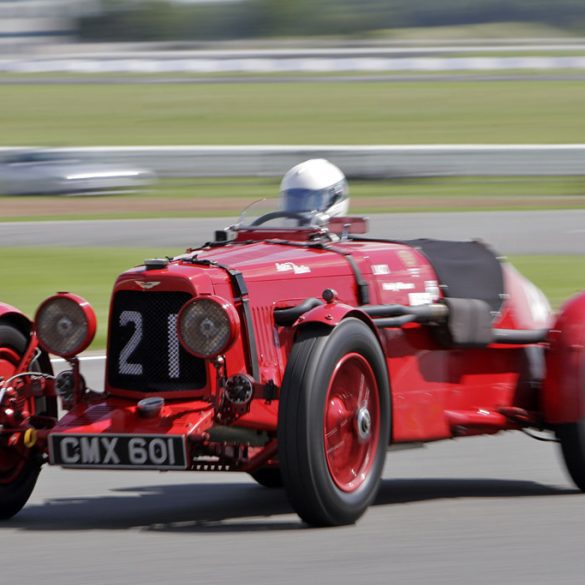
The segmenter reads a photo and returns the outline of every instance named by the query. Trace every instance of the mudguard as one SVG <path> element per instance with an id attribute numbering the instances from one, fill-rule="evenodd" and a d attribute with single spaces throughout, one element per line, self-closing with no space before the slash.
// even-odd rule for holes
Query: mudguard
<path id="1" fill-rule="evenodd" d="M 27 338 L 30 336 L 32 328 L 32 323 L 23 313 L 14 307 L 6 303 L 0 303 L 0 324 L 3 323 L 11 324 L 22 332 Z"/>
<path id="2" fill-rule="evenodd" d="M 293 326 L 297 330 L 309 324 L 321 324 L 330 327 L 334 327 L 344 319 L 351 317 L 359 319 L 365 323 L 374 333 L 384 351 L 384 345 L 378 329 L 369 315 L 352 306 L 341 303 L 334 302 L 321 305 L 310 310 L 297 319 Z"/>
<path id="3" fill-rule="evenodd" d="M 585 417 L 585 291 L 572 298 L 564 304 L 549 335 L 549 350 L 546 357 L 546 375 L 543 387 L 542 402 L 543 417 L 546 423 L 555 424 L 575 422 Z"/>
<path id="4" fill-rule="evenodd" d="M 37 343 L 33 336 L 33 325 L 31 320 L 19 310 L 12 306 L 6 303 L 0 303 L 0 324 L 5 324 L 13 326 L 21 332 L 31 342 L 37 347 Z M 50 358 L 47 352 L 43 350 L 38 354 L 38 359 L 42 372 L 49 374 L 53 374 L 53 369 L 51 363 Z M 55 409 L 55 417 L 57 415 Z"/>

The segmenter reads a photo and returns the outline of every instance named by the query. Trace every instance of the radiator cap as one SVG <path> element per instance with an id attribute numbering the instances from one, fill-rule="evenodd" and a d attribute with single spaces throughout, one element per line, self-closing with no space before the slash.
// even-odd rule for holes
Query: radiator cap
<path id="1" fill-rule="evenodd" d="M 164 269 L 168 266 L 169 260 L 166 258 L 152 258 L 144 260 L 144 265 L 147 270 L 151 270 Z"/>
<path id="2" fill-rule="evenodd" d="M 139 415 L 144 418 L 154 418 L 160 415 L 165 402 L 164 398 L 160 397 L 149 397 L 139 401 L 137 405 L 137 410 Z"/>

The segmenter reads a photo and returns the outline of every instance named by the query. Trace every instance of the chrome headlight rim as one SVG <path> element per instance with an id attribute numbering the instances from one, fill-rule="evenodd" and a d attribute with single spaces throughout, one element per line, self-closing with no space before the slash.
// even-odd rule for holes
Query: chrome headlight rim
<path id="1" fill-rule="evenodd" d="M 240 331 L 240 320 L 239 315 L 234 305 L 225 299 L 216 295 L 206 295 L 204 296 L 194 297 L 185 303 L 179 312 L 177 320 L 177 332 L 179 340 L 182 346 L 187 352 L 196 357 L 202 359 L 212 359 L 227 352 L 232 347 L 239 335 Z M 222 313 L 215 314 L 223 320 L 216 329 L 222 328 L 219 332 L 223 334 L 222 341 L 211 351 L 206 352 L 189 343 L 189 332 L 187 328 L 188 324 L 189 312 L 196 308 L 200 309 L 206 306 L 211 310 L 220 310 Z M 210 325 L 215 325 L 212 321 Z"/>

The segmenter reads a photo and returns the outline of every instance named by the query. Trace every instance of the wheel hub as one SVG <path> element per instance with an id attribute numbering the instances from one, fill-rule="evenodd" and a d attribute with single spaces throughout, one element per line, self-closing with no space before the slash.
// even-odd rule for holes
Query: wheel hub
<path id="1" fill-rule="evenodd" d="M 331 478 L 339 489 L 348 493 L 356 491 L 367 479 L 374 463 L 379 441 L 379 390 L 373 370 L 367 359 L 360 354 L 352 352 L 345 355 L 338 362 L 331 377 L 325 403 L 324 424 L 324 439 L 325 455 Z"/>
<path id="2" fill-rule="evenodd" d="M 369 440 L 371 436 L 372 432 L 372 422 L 371 415 L 367 407 L 363 406 L 357 411 L 355 421 L 357 434 L 360 442 L 365 442 Z"/>

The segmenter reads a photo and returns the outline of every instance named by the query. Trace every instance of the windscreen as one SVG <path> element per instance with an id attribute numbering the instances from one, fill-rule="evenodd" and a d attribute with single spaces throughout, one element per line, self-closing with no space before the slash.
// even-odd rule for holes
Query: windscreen
<path id="1" fill-rule="evenodd" d="M 242 229 L 261 229 L 265 228 L 274 229 L 293 229 L 301 227 L 307 228 L 319 225 L 317 214 L 299 209 L 282 209 L 280 198 L 271 198 L 269 199 L 262 199 L 254 202 L 245 208 L 242 212 L 237 223 L 236 227 Z"/>

